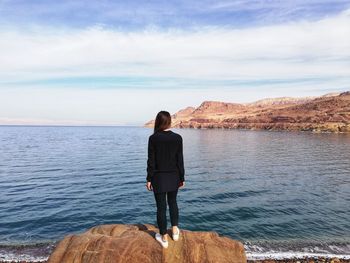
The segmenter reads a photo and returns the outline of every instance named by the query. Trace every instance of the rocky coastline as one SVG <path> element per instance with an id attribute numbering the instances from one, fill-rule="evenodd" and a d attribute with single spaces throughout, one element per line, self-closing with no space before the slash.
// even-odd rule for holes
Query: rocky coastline
<path id="1" fill-rule="evenodd" d="M 302 258 L 284 259 L 276 260 L 272 259 L 262 260 L 248 260 L 247 263 L 350 263 L 350 260 L 344 259 L 332 258 L 328 258 L 320 257 L 318 258 Z M 49 261 L 0 261 L 0 263 L 46 263 Z M 232 261 L 232 263 L 236 263 L 234 262 Z M 216 262 L 219 263 L 221 262 Z"/>
<path id="2" fill-rule="evenodd" d="M 328 94 L 318 97 L 292 98 L 286 97 L 260 100 L 252 103 L 247 103 L 243 104 L 214 101 L 205 101 L 198 107 L 188 107 L 179 111 L 172 115 L 172 127 L 177 128 L 212 129 L 233 129 L 256 130 L 281 131 L 299 131 L 320 132 L 343 133 L 350 133 L 350 91 L 345 92 Z M 154 119 L 144 124 L 145 127 L 154 127 Z"/>
<path id="3" fill-rule="evenodd" d="M 320 257 L 314 258 L 316 257 L 307 257 L 305 258 L 299 258 L 279 259 L 274 259 L 254 260 L 247 260 L 247 263 L 350 263 L 350 259 L 332 258 Z M 44 260 L 46 261 L 0 261 L 0 263 L 48 263 L 48 261 Z M 232 263 L 236 263 L 234 262 L 232 261 Z M 216 263 L 221 263 L 219 262 L 218 262 Z"/>
<path id="4" fill-rule="evenodd" d="M 256 260 L 248 260 L 247 263 L 350 263 L 350 260 L 346 259 L 332 258 L 319 257 L 317 258 L 302 258 L 284 259 L 274 260 L 276 259 Z M 0 263 L 46 263 L 49 261 L 0 261 Z M 236 263 L 234 262 L 232 261 L 232 263 Z M 216 262 L 219 263 L 221 262 Z"/>
<path id="5" fill-rule="evenodd" d="M 65 263 L 105 263 L 139 262 L 166 263 L 207 262 L 258 263 L 350 263 L 350 259 L 319 257 L 290 258 L 286 259 L 264 259 L 256 260 L 248 259 L 243 244 L 240 242 L 212 231 L 196 231 L 182 230 L 182 234 L 179 241 L 175 242 L 171 239 L 171 231 L 168 229 L 169 239 L 169 245 L 168 249 L 163 249 L 153 236 L 158 232 L 157 226 L 150 224 L 108 224 L 95 226 L 80 234 L 69 234 L 59 241 L 53 246 L 52 251 L 47 260 L 28 261 L 24 260 L 20 261 L 0 261 L 0 263 Z"/>

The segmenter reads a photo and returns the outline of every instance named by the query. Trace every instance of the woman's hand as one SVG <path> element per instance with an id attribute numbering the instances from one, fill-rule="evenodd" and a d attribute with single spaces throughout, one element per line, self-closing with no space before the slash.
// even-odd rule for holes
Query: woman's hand
<path id="1" fill-rule="evenodd" d="M 148 191 L 152 191 L 153 189 L 151 182 L 147 182 L 146 186 Z"/>
<path id="2" fill-rule="evenodd" d="M 181 188 L 185 186 L 185 181 L 184 181 L 180 183 L 179 188 Z"/>

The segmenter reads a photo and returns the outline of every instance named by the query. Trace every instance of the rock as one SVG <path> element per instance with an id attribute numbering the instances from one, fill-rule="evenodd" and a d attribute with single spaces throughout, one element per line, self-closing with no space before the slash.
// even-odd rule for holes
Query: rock
<path id="1" fill-rule="evenodd" d="M 346 124 L 341 127 L 340 126 L 340 130 L 339 128 L 340 132 L 343 132 L 350 133 L 350 124 Z"/>
<path id="2" fill-rule="evenodd" d="M 48 259 L 47 263 L 107 263 L 130 262 L 135 263 L 140 262 L 145 263 L 149 262 L 151 263 L 164 262 L 168 263 L 175 262 L 179 263 L 184 262 L 198 263 L 211 262 L 228 262 L 239 263 L 247 262 L 243 244 L 224 236 L 220 236 L 215 232 L 206 232 L 182 230 L 179 241 L 174 242 L 171 238 L 171 230 L 168 230 L 169 247 L 165 249 L 155 240 L 154 235 L 159 231 L 156 227 L 150 224 L 110 224 L 104 225 L 96 226 L 80 234 L 70 234 L 63 238 L 58 244 Z"/>

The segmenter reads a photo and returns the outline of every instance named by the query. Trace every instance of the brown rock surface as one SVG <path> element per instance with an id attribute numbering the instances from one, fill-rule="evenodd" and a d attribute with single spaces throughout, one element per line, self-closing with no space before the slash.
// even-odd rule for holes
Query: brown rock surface
<path id="1" fill-rule="evenodd" d="M 48 259 L 47 263 L 102 263 L 141 262 L 145 263 L 150 262 L 154 263 L 161 262 L 187 262 L 191 263 L 218 262 L 231 262 L 236 263 L 247 262 L 243 244 L 239 242 L 223 236 L 219 236 L 216 232 L 206 232 L 182 230 L 179 241 L 175 242 L 171 239 L 171 231 L 168 230 L 169 247 L 165 250 L 154 238 L 155 233 L 159 232 L 155 226 L 148 224 L 122 225 L 124 224 L 112 224 L 108 225 L 102 225 L 94 227 L 83 233 L 79 234 L 71 234 L 62 239 Z"/>
<path id="2" fill-rule="evenodd" d="M 328 94 L 318 97 L 292 98 L 286 97 L 260 100 L 252 103 L 241 104 L 235 103 L 229 103 L 214 101 L 204 101 L 198 108 L 188 107 L 172 115 L 172 127 L 177 128 L 213 128 L 236 129 L 267 130 L 306 131 L 321 132 L 350 132 L 350 92 L 344 92 L 342 93 L 334 93 Z M 145 124 L 146 127 L 153 127 L 154 119 Z"/>

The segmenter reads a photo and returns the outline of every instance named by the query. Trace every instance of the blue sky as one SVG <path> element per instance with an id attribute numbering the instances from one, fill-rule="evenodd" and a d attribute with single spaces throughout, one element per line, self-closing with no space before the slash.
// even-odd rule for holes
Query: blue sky
<path id="1" fill-rule="evenodd" d="M 313 96 L 350 89 L 350 1 L 118 1 L 16 1 L 0 0 L 0 124 L 35 124 L 140 125 L 153 118 L 158 111 L 164 109 L 173 113 L 187 106 L 198 106 L 203 100 L 219 100 L 227 102 L 248 102 L 267 97 L 294 96 Z"/>
<path id="2" fill-rule="evenodd" d="M 124 30 L 139 30 L 149 26 L 154 26 L 162 28 L 186 28 L 206 26 L 244 27 L 273 24 L 303 19 L 309 20 L 317 19 L 340 12 L 350 6 L 349 1 L 341 0 L 326 1 L 322 0 L 285 0 L 273 1 L 269 0 L 261 1 L 250 0 L 244 1 L 209 1 L 205 0 L 197 1 L 190 0 L 178 1 L 120 1 L 104 0 L 100 1 L 63 0 L 59 1 L 47 0 L 30 0 L 14 1 L 1 0 L 0 5 L 0 18 L 1 24 L 26 26 L 36 24 L 82 28 L 99 24 Z"/>

